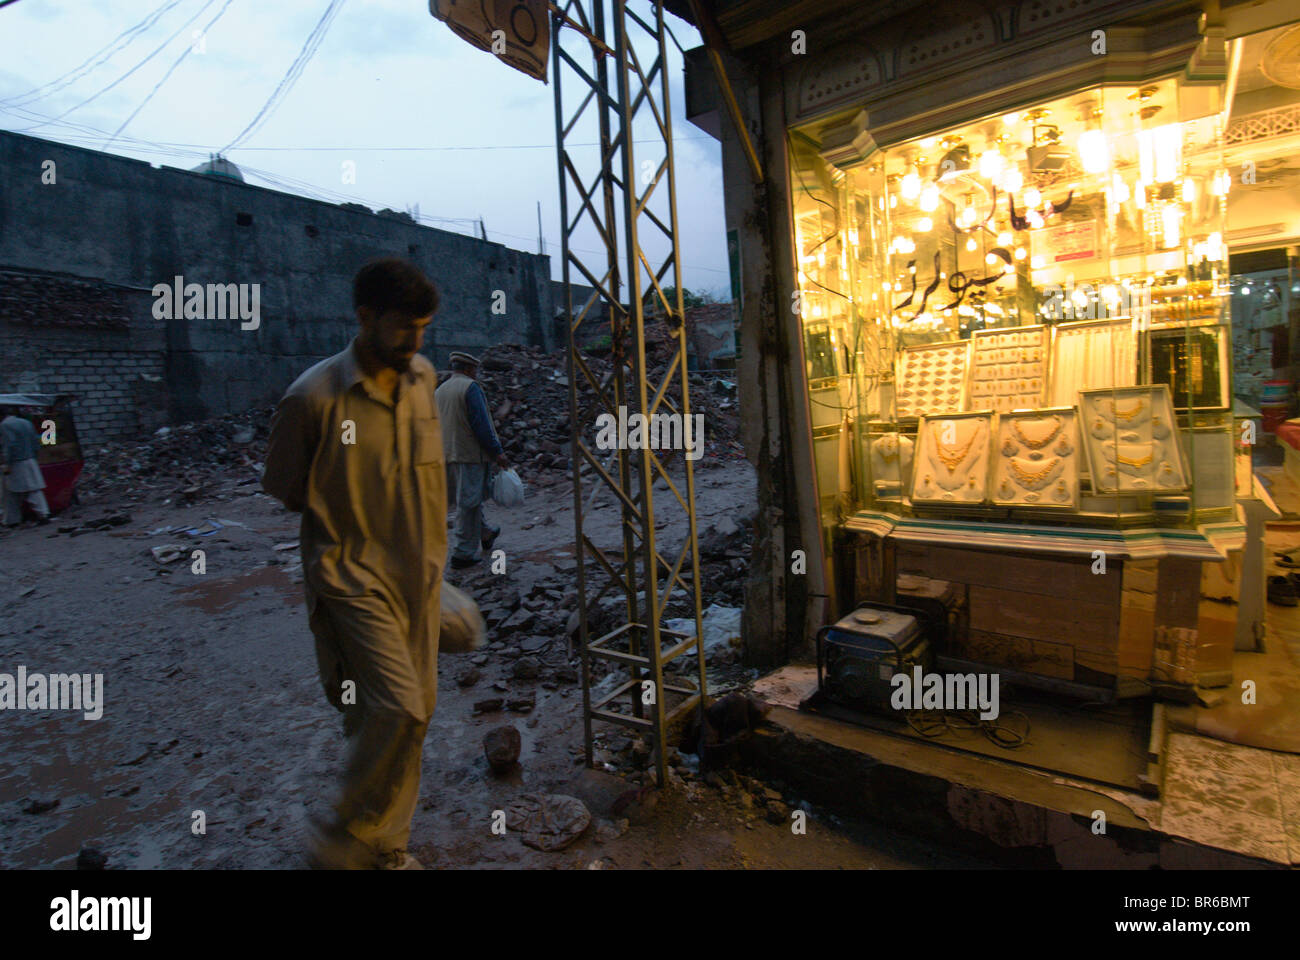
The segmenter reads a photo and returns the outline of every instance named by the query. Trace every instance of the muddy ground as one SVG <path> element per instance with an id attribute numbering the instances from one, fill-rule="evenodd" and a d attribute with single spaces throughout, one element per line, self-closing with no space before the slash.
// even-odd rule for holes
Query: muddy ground
<path id="1" fill-rule="evenodd" d="M 73 868 L 84 847 L 107 854 L 109 868 L 295 868 L 301 866 L 307 816 L 330 804 L 343 752 L 340 716 L 323 699 L 302 599 L 296 517 L 257 491 L 256 472 L 250 466 L 229 469 L 198 496 L 148 488 L 148 478 L 99 499 L 90 496 L 47 525 L 0 532 L 0 671 L 102 673 L 104 677 L 104 717 L 92 722 L 73 712 L 7 711 L 0 713 L 0 868 Z M 772 822 L 763 791 L 773 786 L 729 777 L 730 783 L 707 785 L 695 775 L 690 755 L 677 757 L 683 784 L 633 804 L 616 817 L 609 803 L 636 782 L 634 750 L 620 730 L 598 728 L 601 738 L 599 770 L 582 766 L 581 691 L 563 637 L 572 602 L 572 493 L 566 481 L 530 491 L 529 502 L 511 512 L 492 507 L 508 571 L 448 578 L 472 591 L 489 613 L 491 646 L 482 655 L 441 656 L 438 704 L 425 746 L 422 800 L 413 822 L 412 849 L 430 866 L 528 868 L 812 867 L 902 868 L 981 865 L 893 833 L 887 827 L 846 824 L 811 809 L 806 836 Z M 558 853 L 526 847 L 517 834 L 493 835 L 491 816 L 523 792 L 574 792 L 588 802 L 595 820 L 583 838 Z M 754 474 L 742 459 L 698 470 L 701 528 L 753 509 Z M 521 764 L 504 776 L 489 771 L 482 748 L 483 735 L 495 726 L 511 722 L 522 734 Z M 733 605 L 743 563 L 723 555 L 715 562 L 710 582 Z M 206 552 L 206 574 L 192 573 L 188 560 L 159 563 L 150 548 L 175 543 Z M 720 656 L 709 676 L 716 691 L 742 686 L 752 675 Z M 596 539 L 612 546 L 616 539 L 617 515 L 608 502 L 594 511 Z M 661 531 L 666 543 L 681 542 L 681 520 L 666 523 Z M 482 700 L 513 701 L 517 709 L 477 712 Z M 207 832 L 192 832 L 195 811 L 203 811 Z M 769 792 L 766 797 L 799 804 L 795 793 Z M 197 532 L 152 532 L 184 524 Z"/>

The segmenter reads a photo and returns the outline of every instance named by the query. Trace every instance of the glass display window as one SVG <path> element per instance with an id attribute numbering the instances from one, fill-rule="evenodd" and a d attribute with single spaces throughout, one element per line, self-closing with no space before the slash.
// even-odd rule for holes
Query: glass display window
<path id="1" fill-rule="evenodd" d="M 909 141 L 880 146 L 853 162 L 821 156 L 816 126 L 789 132 L 797 288 L 795 311 L 802 325 L 819 488 L 827 522 L 852 511 L 973 517 L 992 523 L 1188 524 L 1232 511 L 1232 341 L 1224 224 L 1228 176 L 1222 160 L 1223 115 L 1191 110 L 1216 98 L 1186 95 L 1180 77 L 1146 83 L 1107 85 L 977 119 Z M 1160 408 L 1156 432 L 1109 420 L 1107 436 L 1093 436 L 1090 423 L 1104 410 L 1123 412 L 1142 400 Z M 988 455 L 962 462 L 961 491 L 952 491 L 944 455 L 954 456 L 968 433 L 979 433 Z M 1065 454 L 1015 441 L 1017 429 L 1031 436 L 1060 423 Z M 1137 462 L 1148 456 L 1157 476 L 1143 478 Z M 944 429 L 959 435 L 944 447 Z"/>

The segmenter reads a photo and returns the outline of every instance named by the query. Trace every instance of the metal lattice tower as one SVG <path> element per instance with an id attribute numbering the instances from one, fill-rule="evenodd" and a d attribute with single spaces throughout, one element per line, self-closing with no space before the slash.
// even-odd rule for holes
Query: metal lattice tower
<path id="1" fill-rule="evenodd" d="M 634 415 L 680 414 L 683 428 L 691 422 L 679 253 L 671 117 L 663 8 L 655 2 L 650 21 L 628 8 L 626 0 L 573 0 L 553 5 L 552 55 L 566 315 L 568 319 L 568 366 L 586 761 L 593 764 L 593 720 L 623 725 L 651 737 L 659 785 L 666 783 L 667 732 L 706 702 L 693 463 L 682 455 L 684 482 L 669 475 L 675 453 L 647 448 L 602 450 L 594 445 L 591 428 L 601 413 Z M 651 383 L 646 356 L 646 298 L 662 309 L 672 336 L 672 356 L 659 383 Z M 616 550 L 594 543 L 587 531 L 587 512 L 604 492 L 613 492 L 621 512 L 621 546 Z M 598 378 L 579 349 L 581 332 L 603 322 L 609 325 L 614 371 Z M 661 624 L 668 601 L 679 588 L 693 598 L 695 637 L 666 631 Z M 623 597 L 621 624 L 597 638 L 589 635 L 587 609 L 611 592 Z M 675 513 L 688 519 L 689 534 L 677 556 L 664 558 L 656 541 L 656 523 Z M 591 667 L 602 659 L 627 670 L 616 688 L 593 700 Z M 693 652 L 696 660 L 695 678 L 665 683 L 665 666 Z M 595 292 L 575 308 L 572 285 L 574 269 Z M 593 230 L 604 250 L 588 255 L 572 242 L 587 243 Z M 595 139 L 600 143 L 596 159 L 577 145 Z M 667 492 L 655 502 L 655 481 L 663 483 Z M 637 163 L 637 149 L 649 158 Z"/>

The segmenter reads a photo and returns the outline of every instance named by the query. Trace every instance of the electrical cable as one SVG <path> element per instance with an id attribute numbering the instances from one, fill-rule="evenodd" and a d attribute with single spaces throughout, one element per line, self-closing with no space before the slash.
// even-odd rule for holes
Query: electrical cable
<path id="1" fill-rule="evenodd" d="M 344 0 L 330 0 L 329 4 L 282 79 L 263 106 L 245 128 L 219 152 L 227 153 L 251 136 L 279 105 L 295 84 L 323 41 L 333 21 L 343 6 Z"/>
<path id="2" fill-rule="evenodd" d="M 115 87 L 133 74 L 169 45 L 177 36 L 200 16 L 216 0 L 207 0 L 200 9 L 165 41 L 129 70 L 91 96 L 58 115 L 54 120 L 61 120 L 68 115 L 95 100 Z M 25 132 L 47 124 L 39 123 L 34 126 L 18 132 Z"/>
<path id="3" fill-rule="evenodd" d="M 927 739 L 937 739 L 951 735 L 959 739 L 968 739 L 981 735 L 997 746 L 1007 749 L 1016 749 L 1028 744 L 1031 724 L 1026 714 L 1020 711 L 1003 712 L 995 719 L 983 720 L 975 710 L 910 710 L 906 716 L 907 723 L 919 735 Z M 1008 723 L 1003 720 L 1007 717 L 1017 718 L 1023 723 Z"/>
<path id="4" fill-rule="evenodd" d="M 166 82 L 172 74 L 189 55 L 194 49 L 192 43 L 172 65 L 140 104 L 122 123 L 108 140 L 104 142 L 100 149 L 105 150 L 111 144 L 150 101 Z M 200 34 L 205 35 L 215 25 L 230 6 L 233 0 L 225 0 L 224 4 L 213 18 L 201 29 Z"/>
<path id="5" fill-rule="evenodd" d="M 64 88 L 109 59 L 116 53 L 128 46 L 138 36 L 149 29 L 163 15 L 179 4 L 183 0 L 169 0 L 157 8 L 143 20 L 125 30 L 107 45 L 94 53 L 79 65 L 50 81 L 21 94 L 5 99 L 0 102 L 20 104 L 42 99 Z"/>

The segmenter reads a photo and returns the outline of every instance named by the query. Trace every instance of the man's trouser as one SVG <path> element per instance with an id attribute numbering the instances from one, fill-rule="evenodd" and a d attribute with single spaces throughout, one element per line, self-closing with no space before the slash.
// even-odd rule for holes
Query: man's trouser
<path id="1" fill-rule="evenodd" d="M 413 644 L 409 636 L 423 636 L 422 624 L 408 634 L 384 600 L 376 596 L 339 599 L 316 597 L 310 618 L 323 685 L 330 702 L 344 713 L 344 731 L 348 746 L 341 796 L 335 808 L 334 830 L 344 830 L 376 852 L 405 849 L 419 792 L 423 743 L 436 698 L 436 642 Z M 431 597 L 431 609 L 436 616 L 438 597 Z"/>
<path id="2" fill-rule="evenodd" d="M 4 491 L 3 523 L 7 525 L 14 525 L 22 522 L 22 507 L 24 502 L 29 503 L 40 517 L 49 517 L 49 509 L 46 499 L 42 490 L 25 491 L 12 491 L 6 483 Z"/>
<path id="3" fill-rule="evenodd" d="M 487 463 L 447 463 L 449 503 L 454 500 L 456 507 L 456 516 L 454 557 L 466 560 L 473 559 L 481 544 L 485 520 L 483 504 L 488 497 L 490 468 Z"/>

